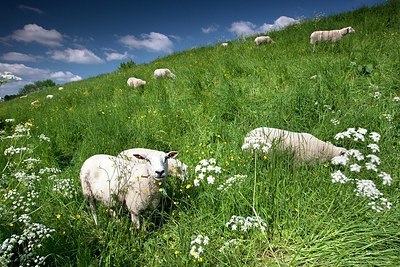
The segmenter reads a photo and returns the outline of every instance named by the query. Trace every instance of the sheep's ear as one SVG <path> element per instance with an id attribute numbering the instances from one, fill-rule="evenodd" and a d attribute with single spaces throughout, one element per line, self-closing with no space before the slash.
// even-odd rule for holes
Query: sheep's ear
<path id="1" fill-rule="evenodd" d="M 179 154 L 178 151 L 170 151 L 172 152 L 168 152 L 167 155 L 168 158 L 174 158 Z"/>
<path id="2" fill-rule="evenodd" d="M 138 159 L 140 159 L 144 160 L 145 158 L 139 154 L 134 154 L 132 155 Z"/>

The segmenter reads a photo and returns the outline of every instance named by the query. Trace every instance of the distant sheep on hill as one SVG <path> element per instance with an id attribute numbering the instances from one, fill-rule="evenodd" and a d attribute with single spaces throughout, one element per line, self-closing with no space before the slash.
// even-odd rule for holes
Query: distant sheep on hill
<path id="1" fill-rule="evenodd" d="M 263 43 L 273 43 L 274 41 L 268 36 L 260 36 L 256 37 L 254 41 L 257 46 Z"/>
<path id="2" fill-rule="evenodd" d="M 220 44 L 225 47 L 228 46 L 228 43 L 226 42 Z"/>
<path id="3" fill-rule="evenodd" d="M 167 77 L 174 79 L 176 78 L 175 74 L 172 73 L 169 69 L 165 68 L 160 68 L 162 69 L 156 69 L 154 72 L 154 77 L 155 79 Z"/>
<path id="4" fill-rule="evenodd" d="M 307 163 L 320 163 L 328 161 L 337 156 L 344 154 L 347 150 L 343 148 L 335 146 L 329 142 L 325 142 L 308 133 L 304 133 L 292 132 L 275 128 L 261 127 L 263 128 L 257 128 L 251 131 L 246 135 L 242 149 L 248 149 L 255 145 L 259 144 L 265 145 L 266 143 L 269 147 L 273 146 L 277 151 L 288 151 L 292 153 L 296 161 Z"/>
<path id="5" fill-rule="evenodd" d="M 146 81 L 133 77 L 131 77 L 127 80 L 127 84 L 128 86 L 136 88 L 137 87 L 143 87 L 146 83 Z"/>
<path id="6" fill-rule="evenodd" d="M 139 213 L 149 207 L 155 208 L 158 204 L 160 199 L 160 191 L 162 183 L 168 175 L 168 163 L 167 159 L 176 157 L 179 153 L 175 151 L 166 153 L 159 151 L 148 153 L 138 153 L 131 156 L 144 160 L 141 162 L 131 162 L 120 157 L 116 157 L 102 154 L 93 156 L 87 159 L 82 166 L 80 173 L 80 179 L 84 197 L 88 200 L 93 213 L 93 217 L 96 225 L 98 224 L 95 209 L 95 200 L 102 202 L 105 206 L 111 207 L 115 205 L 126 205 L 131 214 L 131 221 L 135 223 L 138 229 L 140 225 L 139 220 Z"/>
<path id="7" fill-rule="evenodd" d="M 356 32 L 355 31 L 352 27 L 348 26 L 350 27 L 346 27 L 339 30 L 318 31 L 314 31 L 310 36 L 310 43 L 314 45 L 319 41 L 330 41 L 334 42 L 338 41 L 348 34 Z"/>
<path id="8" fill-rule="evenodd" d="M 48 95 L 47 94 L 46 99 L 51 99 L 55 96 L 53 95 Z"/>

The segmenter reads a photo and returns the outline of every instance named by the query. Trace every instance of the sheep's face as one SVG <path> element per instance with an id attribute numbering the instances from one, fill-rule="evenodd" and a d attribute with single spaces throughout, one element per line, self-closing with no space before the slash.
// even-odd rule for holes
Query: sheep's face
<path id="1" fill-rule="evenodd" d="M 172 151 L 167 153 L 155 151 L 150 153 L 148 153 L 134 154 L 133 156 L 139 159 L 141 159 L 147 161 L 147 167 L 150 177 L 156 180 L 163 180 L 168 174 L 168 159 L 173 158 L 174 158 L 178 155 L 178 151 Z"/>
<path id="2" fill-rule="evenodd" d="M 351 27 L 347 27 L 347 33 L 353 33 L 356 31 Z"/>

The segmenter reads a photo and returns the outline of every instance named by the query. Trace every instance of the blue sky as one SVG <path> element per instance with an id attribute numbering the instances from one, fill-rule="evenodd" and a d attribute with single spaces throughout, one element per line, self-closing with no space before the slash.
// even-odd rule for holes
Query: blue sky
<path id="1" fill-rule="evenodd" d="M 116 70 L 121 62 L 132 60 L 138 64 L 149 62 L 157 58 L 194 47 L 207 45 L 230 40 L 243 36 L 264 32 L 284 27 L 301 19 L 324 15 L 325 16 L 355 9 L 360 7 L 383 3 L 385 0 L 340 0 L 330 1 L 320 0 L 240 1 L 211 1 L 207 0 L 197 1 L 158 0 L 146 1 L 86 1 L 56 1 L 52 0 L 10 1 L 4 0 L 1 9 L 0 46 L 0 72 L 9 71 L 23 79 L 0 86 L 0 97 L 9 94 L 14 94 L 26 84 L 40 80 L 50 79 L 59 84 L 91 77 Z"/>

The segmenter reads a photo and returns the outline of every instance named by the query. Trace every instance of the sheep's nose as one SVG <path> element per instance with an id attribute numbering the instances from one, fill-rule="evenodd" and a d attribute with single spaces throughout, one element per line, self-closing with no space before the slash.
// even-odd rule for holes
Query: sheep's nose
<path id="1" fill-rule="evenodd" d="M 158 176 L 158 177 L 162 177 L 165 176 L 165 171 L 163 170 L 159 171 L 155 171 Z"/>

